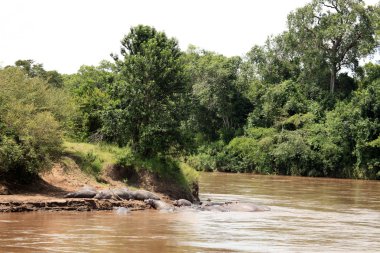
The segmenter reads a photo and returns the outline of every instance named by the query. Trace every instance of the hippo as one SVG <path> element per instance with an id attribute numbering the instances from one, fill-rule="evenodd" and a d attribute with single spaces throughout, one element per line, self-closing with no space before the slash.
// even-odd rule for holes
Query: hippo
<path id="1" fill-rule="evenodd" d="M 113 190 L 113 192 L 114 196 L 120 199 L 127 200 L 131 199 L 132 198 L 133 198 L 131 191 L 130 192 L 128 188 L 119 188 L 121 189 L 117 189 Z"/>
<path id="2" fill-rule="evenodd" d="M 114 195 L 112 191 L 110 190 L 102 190 L 98 192 L 94 197 L 96 199 L 110 199 L 114 198 Z"/>
<path id="3" fill-rule="evenodd" d="M 131 191 L 131 199 L 140 200 L 152 199 L 153 200 L 160 200 L 160 198 L 156 195 L 151 192 L 144 190 L 137 190 L 135 191 Z"/>
<path id="4" fill-rule="evenodd" d="M 144 202 L 149 205 L 153 207 L 154 209 L 161 210 L 174 210 L 174 207 L 171 205 L 164 202 L 160 200 L 150 199 L 145 199 Z"/>
<path id="5" fill-rule="evenodd" d="M 97 192 L 94 188 L 90 187 L 83 187 L 83 188 L 75 192 L 73 192 L 69 193 L 64 196 L 66 198 L 92 198 L 97 195 Z"/>
<path id="6" fill-rule="evenodd" d="M 229 211 L 247 212 L 264 211 L 268 211 L 272 210 L 268 207 L 264 206 L 258 206 L 252 203 L 247 203 L 231 202 L 233 203 L 228 203 L 222 206 L 225 208 Z"/>
<path id="7" fill-rule="evenodd" d="M 224 212 L 228 212 L 229 210 L 224 207 L 226 206 L 222 205 L 217 204 L 213 205 L 201 205 L 197 207 L 197 210 L 204 211 L 211 211 Z"/>
<path id="8" fill-rule="evenodd" d="M 127 208 L 123 207 L 117 207 L 115 208 L 114 209 L 115 213 L 119 215 L 125 215 L 129 213 L 131 211 Z"/>
<path id="9" fill-rule="evenodd" d="M 230 212 L 248 212 L 263 211 L 267 211 L 272 210 L 268 207 L 262 206 L 258 206 L 252 203 L 229 202 L 223 202 L 225 203 L 219 202 L 213 202 L 207 201 L 207 202 L 197 207 L 197 210 L 206 211 Z"/>
<path id="10" fill-rule="evenodd" d="M 187 206 L 191 206 L 192 204 L 191 202 L 185 199 L 181 199 L 173 201 L 173 205 L 178 207 Z"/>

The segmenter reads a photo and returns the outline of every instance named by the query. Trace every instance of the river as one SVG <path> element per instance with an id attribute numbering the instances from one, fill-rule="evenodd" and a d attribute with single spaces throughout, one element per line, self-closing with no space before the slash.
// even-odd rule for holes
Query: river
<path id="1" fill-rule="evenodd" d="M 269 206 L 272 211 L 247 213 L 239 212 L 163 212 L 151 210 L 118 214 L 114 212 L 56 212 L 12 213 L 0 214 L 0 252 L 380 252 L 380 182 L 370 181 L 270 176 L 261 176 L 250 174 L 202 173 L 200 180 L 201 199 L 211 199 L 215 201 L 237 200 Z"/>

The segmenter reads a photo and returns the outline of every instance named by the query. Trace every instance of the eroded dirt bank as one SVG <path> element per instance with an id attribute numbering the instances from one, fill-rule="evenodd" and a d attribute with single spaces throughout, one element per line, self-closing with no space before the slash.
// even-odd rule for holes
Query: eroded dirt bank
<path id="1" fill-rule="evenodd" d="M 20 200 L 0 201 L 0 212 L 15 212 L 38 211 L 88 211 L 107 210 L 111 210 L 117 207 L 123 207 L 127 208 L 132 211 L 138 210 L 142 210 L 150 208 L 150 206 L 147 206 L 143 201 L 127 200 L 122 201 L 108 200 L 86 199 L 64 199 L 56 198 L 40 200 L 35 200 L 31 198 L 27 200 Z M 14 195 L 15 199 L 20 199 L 20 196 Z"/>
<path id="2" fill-rule="evenodd" d="M 84 173 L 76 166 L 68 168 L 57 163 L 49 172 L 40 174 L 40 176 L 33 184 L 27 185 L 14 184 L 0 181 L 0 212 L 15 212 L 38 211 L 86 211 L 109 210 L 119 207 L 124 207 L 133 210 L 142 210 L 152 208 L 140 200 L 94 199 L 77 199 L 64 197 L 67 193 L 75 191 L 83 187 L 92 187 L 99 191 L 109 189 L 128 187 L 125 183 L 112 177 L 107 174 L 102 175 L 102 183 L 98 182 L 95 178 Z M 155 192 L 163 201 L 170 202 L 172 200 L 168 195 L 157 192 Z M 143 187 L 151 191 L 152 187 Z"/>

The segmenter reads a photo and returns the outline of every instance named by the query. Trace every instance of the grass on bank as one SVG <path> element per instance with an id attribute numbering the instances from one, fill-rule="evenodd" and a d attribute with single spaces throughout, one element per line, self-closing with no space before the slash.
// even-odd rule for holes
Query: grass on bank
<path id="1" fill-rule="evenodd" d="M 108 165 L 112 165 L 114 164 L 126 167 L 131 167 L 137 171 L 144 169 L 152 173 L 157 174 L 159 178 L 165 181 L 171 180 L 176 182 L 182 187 L 187 188 L 198 181 L 198 172 L 191 167 L 189 165 L 171 157 L 163 156 L 158 156 L 150 158 L 143 158 L 133 154 L 130 148 L 128 147 L 121 148 L 114 145 L 99 143 L 100 144 L 81 143 L 64 141 L 64 152 L 76 161 L 84 172 L 96 177 L 100 175 L 103 169 Z"/>
<path id="2" fill-rule="evenodd" d="M 65 154 L 69 156 L 74 159 L 85 173 L 95 176 L 98 176 L 101 172 L 107 165 L 116 164 L 118 160 L 117 156 L 123 153 L 124 150 L 115 146 L 100 144 L 81 143 L 71 142 L 65 141 L 63 145 Z"/>

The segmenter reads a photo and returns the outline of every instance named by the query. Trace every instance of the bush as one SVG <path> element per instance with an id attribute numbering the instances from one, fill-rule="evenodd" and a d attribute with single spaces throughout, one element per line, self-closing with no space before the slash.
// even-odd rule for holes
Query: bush
<path id="1" fill-rule="evenodd" d="M 64 120 L 65 116 L 63 113 L 65 106 L 64 101 L 57 98 L 55 89 L 47 85 L 46 81 L 36 78 L 30 78 L 21 70 L 17 68 L 8 68 L 0 71 L 0 172 L 5 173 L 23 181 L 28 180 L 28 175 L 36 174 L 42 170 L 48 168 L 48 164 L 60 153 L 62 141 L 62 131 L 58 119 Z"/>

